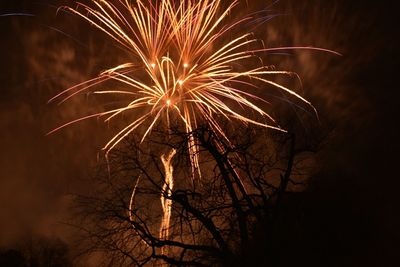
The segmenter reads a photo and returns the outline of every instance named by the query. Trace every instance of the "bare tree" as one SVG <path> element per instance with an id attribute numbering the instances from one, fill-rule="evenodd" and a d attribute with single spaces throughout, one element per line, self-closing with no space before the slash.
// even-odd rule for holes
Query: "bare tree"
<path id="1" fill-rule="evenodd" d="M 294 135 L 279 133 L 272 134 L 248 129 L 232 131 L 229 141 L 220 138 L 206 127 L 201 127 L 189 134 L 172 130 L 167 133 L 160 131 L 153 132 L 153 138 L 141 144 L 135 137 L 128 138 L 120 148 L 112 151 L 104 165 L 97 172 L 93 195 L 79 198 L 82 222 L 78 225 L 86 234 L 85 252 L 105 252 L 106 265 L 113 266 L 173 265 L 180 266 L 230 266 L 239 265 L 252 255 L 250 250 L 257 234 L 263 233 L 267 242 L 267 231 L 259 231 L 260 225 L 267 227 L 274 224 L 274 219 L 279 213 L 280 206 L 288 187 L 302 185 L 293 179 L 297 163 L 294 156 L 300 152 L 296 147 Z M 201 177 L 193 178 L 191 171 L 186 139 L 195 136 L 198 143 L 201 172 Z M 168 182 L 168 175 L 173 176 L 173 182 Z M 166 219 L 166 205 L 170 210 Z"/>

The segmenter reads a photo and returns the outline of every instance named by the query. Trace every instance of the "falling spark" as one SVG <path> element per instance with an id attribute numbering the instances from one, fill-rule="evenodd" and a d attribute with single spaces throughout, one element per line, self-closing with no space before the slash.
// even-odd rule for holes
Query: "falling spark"
<path id="1" fill-rule="evenodd" d="M 129 209 L 128 214 L 130 221 L 134 221 L 133 215 L 132 215 L 134 208 L 134 201 L 136 193 L 137 187 L 140 181 L 140 176 L 139 176 L 133 188 L 130 199 L 129 205 Z"/>
<path id="2" fill-rule="evenodd" d="M 174 187 L 173 171 L 172 162 L 171 164 L 172 159 L 176 153 L 176 149 L 172 149 L 166 158 L 165 155 L 161 155 L 161 160 L 164 167 L 165 174 L 165 178 L 161 194 L 161 203 L 163 211 L 163 216 L 160 228 L 160 239 L 167 239 L 169 236 L 169 228 L 171 215 L 172 203 L 172 199 L 171 199 L 173 187 Z"/>
<path id="3" fill-rule="evenodd" d="M 24 13 L 6 13 L 4 14 L 0 14 L 0 17 L 6 17 L 21 16 L 33 17 L 35 16 L 34 14 Z"/>

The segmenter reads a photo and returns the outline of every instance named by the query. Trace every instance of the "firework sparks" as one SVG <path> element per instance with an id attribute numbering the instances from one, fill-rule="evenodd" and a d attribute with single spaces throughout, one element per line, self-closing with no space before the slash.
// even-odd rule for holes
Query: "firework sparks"
<path id="1" fill-rule="evenodd" d="M 205 123 L 216 133 L 226 139 L 224 131 L 216 119 L 217 114 L 228 120 L 235 119 L 247 124 L 251 124 L 283 131 L 275 122 L 271 116 L 254 102 L 262 100 L 246 90 L 255 86 L 251 80 L 271 85 L 290 94 L 311 107 L 311 103 L 293 91 L 266 78 L 269 75 L 290 75 L 294 73 L 283 71 L 270 71 L 264 65 L 236 72 L 234 65 L 242 63 L 244 59 L 254 58 L 256 53 L 273 50 L 260 48 L 248 49 L 260 42 L 249 33 L 242 33 L 226 42 L 226 35 L 242 23 L 252 19 L 247 17 L 229 24 L 225 23 L 227 16 L 238 3 L 238 0 L 233 1 L 224 9 L 219 0 L 181 1 L 178 5 L 172 0 L 149 1 L 139 0 L 132 3 L 128 0 L 110 1 L 93 1 L 91 6 L 79 2 L 76 8 L 64 7 L 69 11 L 83 18 L 115 40 L 138 59 L 133 63 L 125 63 L 102 72 L 98 77 L 67 89 L 54 97 L 50 101 L 59 99 L 63 102 L 80 93 L 90 90 L 97 94 L 125 95 L 129 103 L 121 107 L 84 117 L 67 123 L 55 129 L 51 133 L 76 122 L 95 117 L 102 117 L 107 122 L 126 112 L 137 110 L 139 115 L 133 118 L 131 123 L 116 134 L 104 147 L 107 153 L 126 137 L 141 125 L 146 125 L 147 129 L 142 136 L 142 140 L 146 138 L 156 124 L 161 120 L 166 121 L 168 125 L 172 118 L 183 123 L 185 130 L 189 133 L 201 123 Z M 92 88 L 108 80 L 115 80 L 128 87 L 130 90 L 108 90 L 98 91 Z M 188 143 L 193 170 L 198 169 L 198 150 L 194 138 L 190 138 Z M 235 102 L 237 107 L 246 108 L 267 119 L 258 121 L 244 115 L 232 105 L 226 104 Z M 136 69 L 143 70 L 146 77 L 137 78 L 133 75 Z"/>
<path id="2" fill-rule="evenodd" d="M 142 141 L 147 137 L 155 126 L 160 122 L 166 123 L 169 128 L 171 123 L 182 125 L 189 136 L 188 147 L 193 176 L 200 173 L 197 142 L 191 133 L 201 124 L 206 124 L 215 134 L 229 142 L 228 138 L 219 122 L 218 117 L 229 121 L 233 119 L 245 124 L 251 124 L 280 131 L 286 131 L 278 126 L 272 116 L 262 109 L 257 103 L 267 101 L 249 92 L 259 84 L 270 85 L 292 96 L 315 110 L 310 102 L 292 90 L 267 78 L 273 75 L 294 75 L 290 72 L 271 70 L 261 64 L 253 67 L 243 63 L 251 59 L 259 63 L 256 53 L 292 49 L 313 49 L 332 52 L 324 49 L 308 47 L 295 47 L 263 48 L 260 41 L 254 38 L 252 34 L 241 30 L 242 24 L 252 21 L 251 16 L 228 23 L 227 18 L 232 10 L 239 4 L 239 0 L 230 1 L 228 5 L 223 5 L 221 0 L 188 0 L 184 1 L 164 0 L 137 0 L 132 2 L 128 0 L 91 0 L 89 5 L 78 2 L 76 8 L 65 7 L 66 10 L 79 16 L 105 33 L 131 54 L 135 56 L 135 61 L 122 64 L 104 71 L 97 77 L 67 89 L 55 96 L 50 101 L 58 100 L 62 103 L 81 93 L 89 91 L 96 94 L 125 96 L 126 104 L 122 106 L 80 118 L 64 124 L 50 132 L 51 133 L 76 122 L 96 117 L 102 117 L 107 122 L 128 112 L 135 111 L 130 123 L 109 140 L 103 149 L 108 153 L 122 140 L 141 126 L 144 130 Z M 167 156 L 160 157 L 165 169 L 165 179 L 161 198 L 163 217 L 160 229 L 160 238 L 167 238 L 172 204 L 169 198 L 173 185 L 172 167 L 171 161 L 176 151 L 172 150 Z M 120 82 L 122 90 L 95 90 L 96 86 L 110 80 Z M 130 209 L 132 209 L 137 183 L 131 197 Z M 257 120 L 247 115 L 250 112 L 259 115 Z"/>

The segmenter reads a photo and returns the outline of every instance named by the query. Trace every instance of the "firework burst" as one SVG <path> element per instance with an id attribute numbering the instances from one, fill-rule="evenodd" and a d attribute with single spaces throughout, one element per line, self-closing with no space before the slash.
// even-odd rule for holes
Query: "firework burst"
<path id="1" fill-rule="evenodd" d="M 311 103 L 295 92 L 269 78 L 273 75 L 297 75 L 291 72 L 271 70 L 263 64 L 257 54 L 271 51 L 293 49 L 312 49 L 333 52 L 329 50 L 309 47 L 294 47 L 264 48 L 261 42 L 253 37 L 252 33 L 243 31 L 243 26 L 254 21 L 251 16 L 232 21 L 228 18 L 232 10 L 239 4 L 239 0 L 226 1 L 214 0 L 186 0 L 182 1 L 166 0 L 118 0 L 114 1 L 100 0 L 90 0 L 89 4 L 77 3 L 76 7 L 63 7 L 67 11 L 77 15 L 108 35 L 133 56 L 134 60 L 105 70 L 97 77 L 67 89 L 55 96 L 50 101 L 58 100 L 62 103 L 74 96 L 84 92 L 114 96 L 122 95 L 126 101 L 122 106 L 80 118 L 62 125 L 49 133 L 52 133 L 71 124 L 91 118 L 103 118 L 106 123 L 129 112 L 130 123 L 109 140 L 103 148 L 107 153 L 126 137 L 140 127 L 143 131 L 142 142 L 159 122 L 165 123 L 169 129 L 171 124 L 182 126 L 188 134 L 188 146 L 193 178 L 196 172 L 200 175 L 198 154 L 199 150 L 193 131 L 201 125 L 207 125 L 215 134 L 230 143 L 220 123 L 221 119 L 238 121 L 244 124 L 251 124 L 284 132 L 271 116 L 259 104 L 267 101 L 253 93 L 260 86 L 268 85 L 276 88 L 304 103 L 315 111 Z M 165 169 L 165 179 L 161 194 L 163 217 L 160 229 L 160 238 L 167 239 L 172 203 L 169 198 L 173 188 L 172 159 L 176 151 L 172 150 L 169 155 L 162 155 L 161 159 Z M 108 90 L 98 90 L 95 86 L 110 80 L 118 81 L 122 89 Z M 133 205 L 136 186 L 131 195 L 130 210 Z"/>
<path id="2" fill-rule="evenodd" d="M 228 37 L 233 31 L 252 18 L 248 17 L 230 23 L 226 22 L 229 14 L 238 4 L 238 0 L 231 1 L 225 8 L 219 0 L 181 1 L 166 0 L 152 1 L 139 0 L 135 1 L 122 0 L 116 1 L 92 0 L 90 6 L 79 2 L 75 8 L 63 7 L 67 10 L 81 17 L 108 35 L 135 57 L 134 61 L 119 65 L 102 72 L 98 77 L 67 89 L 54 97 L 50 101 L 59 99 L 63 102 L 80 93 L 90 90 L 96 94 L 125 95 L 128 103 L 120 107 L 77 119 L 54 129 L 51 133 L 76 122 L 95 117 L 103 117 L 106 123 L 124 113 L 136 110 L 138 115 L 125 127 L 116 134 L 104 147 L 107 153 L 126 137 L 142 125 L 147 125 L 141 140 L 146 138 L 158 121 L 164 121 L 169 126 L 171 120 L 180 121 L 189 134 L 201 123 L 208 125 L 215 133 L 229 141 L 216 117 L 219 116 L 229 120 L 235 119 L 246 124 L 251 124 L 283 131 L 269 114 L 255 103 L 264 100 L 249 92 L 256 87 L 254 80 L 271 85 L 293 96 L 311 107 L 311 103 L 295 92 L 267 78 L 270 75 L 293 75 L 291 72 L 270 70 L 265 66 L 250 67 L 242 62 L 248 58 L 258 62 L 257 53 L 285 48 L 264 48 L 256 45 L 261 43 L 250 33 L 244 32 L 233 38 Z M 124 85 L 129 90 L 94 90 L 95 86 L 108 80 L 115 80 Z M 193 170 L 199 169 L 196 141 L 191 137 L 188 144 Z M 246 109 L 259 114 L 260 120 L 253 119 L 239 111 L 238 107 L 242 110 Z M 134 76 L 138 70 L 144 71 L 145 77 Z M 241 65 L 240 71 L 235 69 L 234 65 Z"/>

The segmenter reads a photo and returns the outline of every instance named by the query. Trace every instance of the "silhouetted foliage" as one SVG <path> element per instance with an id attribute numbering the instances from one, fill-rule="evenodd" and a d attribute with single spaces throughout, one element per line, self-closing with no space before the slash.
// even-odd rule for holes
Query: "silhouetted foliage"
<path id="1" fill-rule="evenodd" d="M 71 267 L 72 263 L 70 258 L 68 246 L 64 242 L 59 239 L 55 238 L 31 237 L 28 241 L 14 249 L 10 249 L 0 252 L 0 266 L 3 267 L 48 267 Z"/>
<path id="2" fill-rule="evenodd" d="M 24 256 L 21 252 L 13 249 L 8 250 L 3 252 L 0 252 L 0 266 L 4 266 L 4 267 L 8 266 L 19 267 L 23 267 L 27 266 L 25 257 Z"/>

